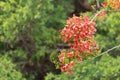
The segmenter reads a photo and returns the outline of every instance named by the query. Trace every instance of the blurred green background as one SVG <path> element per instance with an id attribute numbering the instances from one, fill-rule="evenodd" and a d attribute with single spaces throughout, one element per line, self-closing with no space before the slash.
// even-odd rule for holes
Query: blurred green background
<path id="1" fill-rule="evenodd" d="M 68 76 L 64 73 L 62 72 L 58 69 L 56 69 L 56 65 L 53 63 L 57 63 L 58 58 L 57 57 L 59 54 L 60 49 L 64 48 L 56 45 L 60 44 L 64 44 L 63 43 L 60 38 L 59 33 L 61 29 L 65 26 L 66 20 L 74 14 L 79 16 L 83 13 L 87 12 L 89 16 L 93 15 L 95 11 L 91 8 L 91 5 L 95 5 L 96 4 L 95 0 L 41 0 L 0 0 L 0 80 L 120 80 L 120 58 L 119 56 L 120 50 L 119 48 L 112 51 L 91 61 L 85 62 L 80 63 L 76 65 L 75 69 L 75 73 L 70 76 Z M 107 17 L 103 20 L 96 20 L 97 26 L 96 25 L 97 31 L 95 35 L 95 39 L 99 46 L 101 52 L 105 51 L 108 49 L 120 44 L 120 34 L 119 36 L 120 28 L 120 12 L 108 12 L 108 13 Z M 100 0 L 100 3 L 104 2 L 104 0 Z"/>

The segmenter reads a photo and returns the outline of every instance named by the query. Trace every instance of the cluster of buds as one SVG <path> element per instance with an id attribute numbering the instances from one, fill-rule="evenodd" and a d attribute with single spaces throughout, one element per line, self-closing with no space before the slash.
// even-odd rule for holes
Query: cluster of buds
<path id="1" fill-rule="evenodd" d="M 59 60 L 61 63 L 61 71 L 66 72 L 68 73 L 66 74 L 70 75 L 72 72 L 73 74 L 74 69 L 75 61 L 71 60 L 70 62 L 69 59 L 71 59 L 75 56 L 73 52 L 71 52 L 67 53 L 66 50 L 62 50 L 60 55 L 58 56 Z"/>
<path id="2" fill-rule="evenodd" d="M 120 0 L 107 0 L 107 4 L 112 8 L 116 10 L 120 10 Z"/>
<path id="3" fill-rule="evenodd" d="M 111 7 L 111 8 L 116 10 L 120 10 L 120 0 L 107 0 L 106 2 L 102 3 L 102 6 L 105 8 L 109 7 L 107 6 Z"/>
<path id="4" fill-rule="evenodd" d="M 69 43 L 70 48 L 71 47 L 70 49 L 72 50 L 66 51 L 67 50 L 62 50 L 60 55 L 58 56 L 59 60 L 61 63 L 61 71 L 67 72 L 68 74 L 68 75 L 74 71 L 73 68 L 74 70 L 74 66 L 77 60 L 78 61 L 82 61 L 82 54 L 85 54 L 94 53 L 92 52 L 98 49 L 97 43 L 94 40 L 94 35 L 96 31 L 95 25 L 96 25 L 89 17 L 84 15 L 84 16 L 79 17 L 75 16 L 72 16 L 74 17 L 68 19 L 66 25 L 62 31 L 61 29 L 61 37 L 64 42 L 65 43 Z"/>

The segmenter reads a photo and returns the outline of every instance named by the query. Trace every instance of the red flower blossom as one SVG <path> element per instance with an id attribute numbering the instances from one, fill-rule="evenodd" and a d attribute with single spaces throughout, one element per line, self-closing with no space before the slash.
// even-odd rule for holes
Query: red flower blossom
<path id="1" fill-rule="evenodd" d="M 108 5 L 107 2 L 103 2 L 105 3 L 102 3 L 102 5 L 105 9 Z"/>
<path id="2" fill-rule="evenodd" d="M 65 58 L 65 54 L 66 50 L 62 50 L 60 55 L 58 57 L 60 62 L 63 63 L 64 63 Z"/>
<path id="3" fill-rule="evenodd" d="M 58 56 L 59 58 L 60 63 L 61 61 L 61 71 L 66 72 L 67 72 L 68 76 L 69 75 L 74 71 L 74 67 L 75 63 L 74 61 L 79 60 L 77 61 L 82 61 L 82 57 L 80 56 L 81 54 L 90 53 L 96 50 L 98 46 L 97 47 L 97 43 L 93 40 L 94 36 L 94 35 L 96 31 L 95 24 L 96 26 L 95 22 L 91 21 L 91 20 L 88 16 L 76 17 L 78 16 L 73 16 L 73 17 L 68 19 L 66 25 L 64 29 L 60 32 L 62 40 L 66 43 L 67 42 L 68 42 L 70 47 L 71 47 L 71 50 L 66 52 L 67 51 L 62 51 L 60 55 Z"/>
<path id="4" fill-rule="evenodd" d="M 69 52 L 68 54 L 67 52 L 67 57 L 71 58 L 75 55 L 74 54 L 73 52 Z"/>
<path id="5" fill-rule="evenodd" d="M 61 66 L 61 71 L 63 71 L 67 72 L 68 76 L 69 75 L 74 72 L 74 67 L 75 63 L 76 62 L 72 61 L 68 64 L 67 64 Z"/>
<path id="6" fill-rule="evenodd" d="M 79 56 L 77 57 L 78 61 L 82 61 L 82 58 Z"/>

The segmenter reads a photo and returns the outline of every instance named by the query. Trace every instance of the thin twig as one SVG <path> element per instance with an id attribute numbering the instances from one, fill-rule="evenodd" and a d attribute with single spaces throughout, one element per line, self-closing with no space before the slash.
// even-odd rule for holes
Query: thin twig
<path id="1" fill-rule="evenodd" d="M 100 10 L 91 20 L 91 22 L 96 19 L 97 16 L 102 12 L 120 12 L 120 10 Z"/>
<path id="2" fill-rule="evenodd" d="M 120 47 L 120 45 L 116 46 L 107 50 L 108 51 L 105 51 L 98 56 L 96 57 L 98 57 L 105 54 L 106 53 L 107 53 L 115 49 Z"/>
<path id="3" fill-rule="evenodd" d="M 119 45 L 113 47 L 103 52 L 99 55 L 95 57 L 92 59 L 81 61 L 84 62 L 88 62 L 93 60 L 109 52 L 115 49 L 120 47 L 120 43 Z"/>
<path id="4" fill-rule="evenodd" d="M 106 10 L 101 10 L 91 19 L 91 23 L 95 18 L 96 20 L 96 18 L 100 13 L 105 11 Z"/>

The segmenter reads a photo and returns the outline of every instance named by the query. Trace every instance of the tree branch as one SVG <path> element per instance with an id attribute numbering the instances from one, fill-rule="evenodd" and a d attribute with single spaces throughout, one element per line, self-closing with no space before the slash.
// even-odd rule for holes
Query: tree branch
<path id="1" fill-rule="evenodd" d="M 120 10 L 100 10 L 91 20 L 91 22 L 96 19 L 97 16 L 102 12 L 120 12 Z"/>
<path id="2" fill-rule="evenodd" d="M 96 2 L 96 9 L 99 10 L 100 9 L 100 5 L 99 0 L 95 0 Z"/>
<path id="3" fill-rule="evenodd" d="M 109 52 L 117 48 L 120 48 L 120 44 L 118 45 L 113 47 L 103 52 L 99 55 L 95 57 L 92 59 L 81 61 L 84 62 L 88 62 L 93 60 Z"/>
<path id="4" fill-rule="evenodd" d="M 97 16 L 102 12 L 107 11 L 105 10 L 101 10 L 91 19 L 91 23 L 94 19 L 96 19 Z"/>

